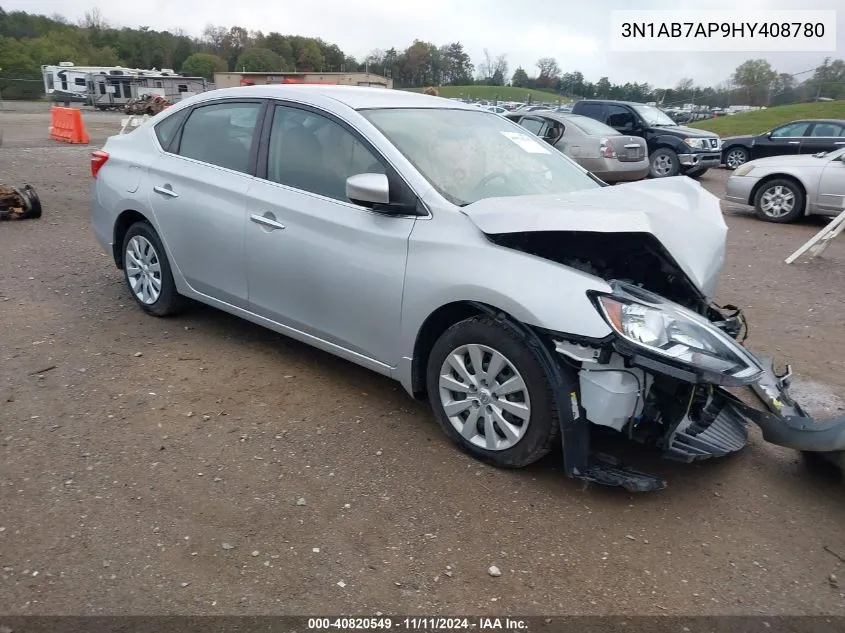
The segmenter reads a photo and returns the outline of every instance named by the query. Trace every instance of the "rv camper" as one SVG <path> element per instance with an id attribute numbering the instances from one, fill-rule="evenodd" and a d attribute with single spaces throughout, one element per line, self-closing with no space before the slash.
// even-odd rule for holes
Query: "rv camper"
<path id="1" fill-rule="evenodd" d="M 209 89 L 209 83 L 202 77 L 185 77 L 177 75 L 146 74 L 131 76 L 116 76 L 104 73 L 95 73 L 90 76 L 90 84 L 91 90 L 87 102 L 98 109 L 124 109 L 129 102 L 151 95 L 159 96 L 173 103 L 185 98 Z"/>
<path id="2" fill-rule="evenodd" d="M 110 67 L 96 66 L 77 66 L 72 62 L 65 61 L 55 65 L 42 65 L 42 73 L 46 96 L 53 101 L 91 103 L 90 96 L 93 90 L 92 79 L 93 75 L 105 75 L 109 77 L 128 79 L 135 77 L 155 76 L 166 77 L 179 76 L 170 69 L 156 70 L 147 70 L 121 67 L 117 66 Z"/>

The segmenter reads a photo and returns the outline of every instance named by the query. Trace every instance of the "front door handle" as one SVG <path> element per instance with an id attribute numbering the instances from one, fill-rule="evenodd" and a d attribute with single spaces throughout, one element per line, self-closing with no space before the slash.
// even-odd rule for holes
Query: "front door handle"
<path id="1" fill-rule="evenodd" d="M 845 145 L 845 141 L 840 141 L 842 142 L 835 142 L 834 145 Z"/>
<path id="2" fill-rule="evenodd" d="M 178 197 L 178 194 L 169 186 L 154 186 L 153 189 L 155 192 L 171 197 Z"/>
<path id="3" fill-rule="evenodd" d="M 792 145 L 793 144 L 800 144 L 800 141 L 789 141 L 788 143 Z"/>
<path id="4" fill-rule="evenodd" d="M 256 223 L 260 224 L 269 228 L 272 230 L 280 230 L 285 228 L 285 226 L 271 217 L 268 217 L 256 214 L 250 214 L 250 220 Z"/>

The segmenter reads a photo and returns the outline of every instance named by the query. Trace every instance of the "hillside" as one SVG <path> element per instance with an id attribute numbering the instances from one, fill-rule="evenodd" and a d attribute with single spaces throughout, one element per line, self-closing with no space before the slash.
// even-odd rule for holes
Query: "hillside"
<path id="1" fill-rule="evenodd" d="M 467 98 L 475 100 L 490 100 L 527 102 L 530 96 L 531 101 L 559 102 L 564 103 L 570 100 L 554 93 L 531 89 L 508 86 L 464 85 L 462 86 L 443 86 L 437 89 L 440 96 L 448 98 Z M 424 88 L 412 88 L 411 91 L 422 92 Z"/>
<path id="2" fill-rule="evenodd" d="M 689 127 L 704 129 L 717 133 L 721 136 L 729 136 L 764 133 L 780 125 L 797 119 L 824 118 L 845 119 L 845 100 L 829 102 L 806 103 L 768 108 L 768 109 L 722 117 L 694 123 Z"/>

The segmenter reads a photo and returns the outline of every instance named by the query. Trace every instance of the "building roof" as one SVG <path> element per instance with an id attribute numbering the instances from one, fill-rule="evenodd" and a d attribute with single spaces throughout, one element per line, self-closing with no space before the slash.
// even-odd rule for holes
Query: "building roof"
<path id="1" fill-rule="evenodd" d="M 441 108 L 477 110 L 477 108 L 440 97 L 436 97 L 413 92 L 374 87 L 352 86 L 320 84 L 269 84 L 218 89 L 204 93 L 191 99 L 208 99 L 228 97 L 290 98 L 303 102 L 311 103 L 315 105 L 328 105 L 332 102 L 343 104 L 354 109 L 381 108 Z"/>

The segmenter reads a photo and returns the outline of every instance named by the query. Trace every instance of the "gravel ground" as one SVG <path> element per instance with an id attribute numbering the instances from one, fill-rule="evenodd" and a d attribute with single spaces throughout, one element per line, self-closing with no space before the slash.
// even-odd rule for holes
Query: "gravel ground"
<path id="1" fill-rule="evenodd" d="M 795 452 L 764 444 L 755 431 L 750 447 L 732 458 L 699 465 L 676 465 L 633 451 L 635 465 L 668 477 L 669 489 L 640 497 L 563 478 L 557 456 L 520 473 L 489 469 L 459 452 L 441 435 L 425 405 L 411 401 L 396 383 L 213 309 L 200 308 L 173 320 L 150 319 L 133 305 L 111 260 L 100 251 L 88 226 L 89 152 L 119 128 L 119 114 L 84 112 L 93 144 L 83 148 L 50 141 L 46 107 L 5 102 L 1 117 L 0 181 L 35 186 L 46 208 L 42 220 L 0 224 L 0 539 L 0 614 L 298 614 L 348 613 L 609 614 L 845 614 L 845 595 L 830 574 L 845 578 L 845 565 L 827 549 L 845 556 L 845 508 L 840 481 L 809 470 Z M 845 343 L 838 309 L 845 299 L 845 238 L 830 246 L 823 260 L 787 266 L 781 261 L 824 224 L 816 219 L 788 227 L 760 223 L 744 209 L 726 206 L 730 249 L 718 299 L 745 307 L 751 324 L 750 346 L 794 364 L 801 393 L 819 408 L 835 411 L 843 405 L 834 393 L 845 393 Z M 716 194 L 723 190 L 726 172 L 712 169 L 701 183 Z"/>

